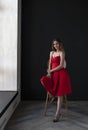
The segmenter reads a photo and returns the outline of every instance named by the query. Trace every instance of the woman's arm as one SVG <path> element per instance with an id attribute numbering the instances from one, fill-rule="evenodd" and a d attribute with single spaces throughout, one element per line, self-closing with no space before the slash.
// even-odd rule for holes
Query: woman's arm
<path id="1" fill-rule="evenodd" d="M 52 52 L 50 52 L 50 54 L 48 64 L 48 70 L 52 69 L 51 68 L 51 60 Z"/>
<path id="2" fill-rule="evenodd" d="M 51 65 L 51 61 L 52 53 L 54 52 L 50 52 L 49 61 L 48 60 L 48 65 L 47 74 L 48 72 L 47 76 L 52 76 L 50 75 Z"/>
<path id="3" fill-rule="evenodd" d="M 60 65 L 50 70 L 50 74 L 51 73 L 55 71 L 57 71 L 63 68 L 64 67 L 65 55 L 62 51 L 60 54 Z"/>
<path id="4" fill-rule="evenodd" d="M 66 68 L 67 64 L 66 65 L 66 60 L 64 60 L 64 64 L 63 67 Z"/>

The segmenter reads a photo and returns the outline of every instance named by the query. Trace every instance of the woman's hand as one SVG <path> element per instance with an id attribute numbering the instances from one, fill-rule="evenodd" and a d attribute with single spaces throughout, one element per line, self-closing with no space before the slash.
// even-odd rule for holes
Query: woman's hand
<path id="1" fill-rule="evenodd" d="M 50 69 L 47 69 L 47 73 L 49 74 L 50 73 Z"/>
<path id="2" fill-rule="evenodd" d="M 51 77 L 51 74 L 48 73 L 47 76 L 50 77 Z"/>
<path id="3" fill-rule="evenodd" d="M 51 77 L 51 74 L 50 69 L 47 69 L 47 74 L 48 72 L 47 76 Z"/>

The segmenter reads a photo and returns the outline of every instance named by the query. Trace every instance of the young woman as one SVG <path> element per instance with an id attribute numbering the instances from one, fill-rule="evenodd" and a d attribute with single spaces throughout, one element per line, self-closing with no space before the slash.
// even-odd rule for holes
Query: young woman
<path id="1" fill-rule="evenodd" d="M 57 107 L 55 117 L 53 121 L 54 122 L 58 122 L 61 115 L 61 105 L 63 96 L 68 95 L 66 94 L 71 94 L 72 92 L 71 86 L 70 79 L 69 75 L 66 69 L 65 53 L 63 45 L 60 39 L 58 38 L 57 38 L 53 40 L 52 43 L 52 51 L 50 53 L 49 62 L 48 67 L 47 74 L 46 76 L 42 76 L 42 78 L 40 80 L 42 84 L 48 92 L 49 94 L 54 96 L 57 97 Z"/>

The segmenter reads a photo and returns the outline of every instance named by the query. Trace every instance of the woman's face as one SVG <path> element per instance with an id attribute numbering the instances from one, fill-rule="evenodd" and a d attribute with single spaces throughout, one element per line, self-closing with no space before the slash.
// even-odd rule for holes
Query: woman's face
<path id="1" fill-rule="evenodd" d="M 58 41 L 54 41 L 53 44 L 53 46 L 56 50 L 59 49 L 59 42 Z"/>

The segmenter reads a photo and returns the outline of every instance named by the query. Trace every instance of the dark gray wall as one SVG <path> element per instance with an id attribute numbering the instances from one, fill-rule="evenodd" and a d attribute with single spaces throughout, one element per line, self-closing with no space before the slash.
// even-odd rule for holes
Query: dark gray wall
<path id="1" fill-rule="evenodd" d="M 67 65 L 67 69 L 69 73 L 71 78 L 72 88 L 73 92 L 71 96 L 68 96 L 69 100 L 88 100 L 88 69 L 88 60 L 87 56 L 88 50 L 88 12 L 87 3 L 84 1 L 79 1 L 79 2 L 72 0 L 73 1 L 57 0 L 23 0 L 22 3 L 22 58 L 21 63 L 22 61 L 22 68 L 21 72 L 22 76 L 21 78 L 22 98 L 23 100 L 36 99 L 44 99 L 46 94 L 45 90 L 40 83 L 40 78 L 41 76 L 46 74 L 47 64 L 48 57 L 51 50 L 51 42 L 53 38 L 57 36 L 61 38 L 63 40 L 64 48 L 65 46 Z"/>

